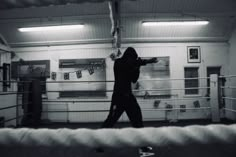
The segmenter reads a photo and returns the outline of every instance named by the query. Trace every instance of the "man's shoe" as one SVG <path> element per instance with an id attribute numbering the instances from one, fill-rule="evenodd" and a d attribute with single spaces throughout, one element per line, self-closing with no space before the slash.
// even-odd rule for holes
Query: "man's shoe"
<path id="1" fill-rule="evenodd" d="M 146 157 L 155 155 L 156 154 L 152 151 L 152 147 L 142 147 L 139 149 L 139 153 L 140 157 Z"/>

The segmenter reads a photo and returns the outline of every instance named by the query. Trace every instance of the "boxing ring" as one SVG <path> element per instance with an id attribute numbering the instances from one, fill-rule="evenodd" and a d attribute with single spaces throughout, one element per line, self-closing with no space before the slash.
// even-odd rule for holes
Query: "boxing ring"
<path id="1" fill-rule="evenodd" d="M 236 153 L 236 124 L 227 125 L 219 123 L 221 117 L 219 108 L 221 101 L 227 104 L 220 109 L 226 112 L 235 115 L 235 111 L 234 106 L 236 98 L 232 97 L 231 92 L 222 92 L 222 90 L 234 90 L 236 86 L 218 86 L 217 80 L 224 77 L 213 76 L 209 78 L 198 78 L 201 79 L 210 79 L 211 83 L 210 87 L 197 87 L 200 89 L 215 89 L 210 91 L 210 96 L 202 96 L 197 99 L 209 99 L 211 105 L 197 108 L 184 108 L 187 110 L 210 110 L 211 114 L 210 119 L 217 124 L 212 124 L 203 126 L 199 125 L 193 125 L 182 127 L 176 127 L 172 126 L 155 128 L 151 127 L 137 129 L 133 128 L 111 129 L 68 129 L 64 128 L 58 129 L 40 129 L 18 128 L 15 129 L 5 128 L 0 129 L 0 154 L 7 157 L 20 156 L 25 157 L 36 156 L 50 156 L 64 157 L 71 156 L 80 157 L 84 156 L 88 157 L 93 156 L 118 156 L 139 156 L 137 149 L 143 146 L 152 146 L 156 156 L 170 157 L 171 156 L 189 156 L 193 157 L 206 156 L 226 156 L 233 157 Z M 160 111 L 178 111 L 183 108 L 174 107 L 172 108 L 160 108 L 154 109 Z M 76 110 L 72 111 L 43 111 L 44 112 L 74 112 L 72 113 L 89 112 Z M 73 103 L 80 102 L 95 102 L 95 100 L 72 100 Z M 193 98 L 175 98 L 168 101 L 190 100 Z M 99 153 L 94 150 L 99 147 L 103 147 L 105 151 L 103 153 Z M 224 76 L 225 79 L 231 79 L 236 77 L 236 76 Z M 17 116 L 13 119 L 23 118 L 19 114 L 19 112 L 16 112 Z M 24 94 L 20 92 L 9 92 L 8 94 Z M 16 110 L 19 110 L 18 106 L 24 105 L 22 104 L 16 104 Z M 54 102 L 57 100 L 44 100 L 47 102 Z M 16 121 L 17 126 L 21 126 L 19 120 Z M 179 88 L 174 88 L 171 90 L 184 90 Z M 1 110 L 6 110 L 9 107 L 5 107 L 0 109 Z M 48 83 L 59 83 L 56 81 L 52 81 Z M 25 91 L 25 93 L 32 93 L 33 91 Z M 52 90 L 48 93 L 58 92 Z M 110 99 L 104 102 L 110 103 Z M 155 89 L 158 90 L 168 90 L 166 89 Z M 157 100 L 163 101 L 163 99 L 154 99 Z M 10 121 L 14 118 L 6 120 L 6 121 Z M 1 93 L 1 95 L 7 94 L 8 93 Z M 104 112 L 109 110 L 100 110 Z M 113 92 L 109 90 L 105 92 Z M 65 100 L 67 103 L 69 100 Z"/>
<path id="2" fill-rule="evenodd" d="M 138 101 L 141 107 L 142 105 L 142 100 L 144 103 L 151 99 L 145 98 L 147 92 L 158 92 L 171 91 L 169 98 L 162 98 L 158 97 L 153 99 L 153 105 L 148 107 L 142 108 L 142 112 L 149 112 L 166 113 L 163 115 L 163 119 L 166 119 L 172 122 L 171 118 L 168 119 L 167 116 L 173 113 L 178 114 L 183 111 L 183 112 L 190 111 L 194 111 L 198 112 L 202 111 L 209 115 L 205 119 L 209 119 L 215 122 L 220 122 L 220 118 L 222 118 L 222 110 L 229 112 L 235 113 L 235 111 L 231 109 L 224 106 L 223 109 L 219 107 L 221 101 L 225 102 L 227 98 L 227 100 L 232 99 L 230 96 L 226 97 L 222 93 L 223 90 L 227 90 L 230 88 L 220 85 L 218 81 L 224 77 L 211 76 L 213 77 L 205 77 L 178 79 L 163 79 L 155 80 L 157 79 L 152 79 L 138 80 L 141 82 L 160 82 L 168 80 L 174 84 L 182 81 L 189 80 L 197 79 L 203 81 L 210 80 L 209 88 L 204 86 L 183 88 L 179 87 L 152 89 L 134 89 L 133 92 L 142 92 L 146 94 L 141 98 L 137 98 Z M 109 111 L 109 109 L 111 98 L 110 98 L 113 90 L 109 88 L 103 91 L 100 90 L 96 92 L 104 92 L 108 95 L 111 95 L 106 99 L 69 99 L 47 99 L 43 100 L 43 105 L 46 109 L 41 112 L 48 115 L 55 113 L 67 114 L 66 117 L 66 122 L 70 121 L 69 116 L 73 114 L 94 113 L 104 113 Z M 114 83 L 114 81 L 46 81 L 47 85 L 53 86 L 59 83 L 70 84 L 82 83 L 86 83 L 91 86 L 97 83 Z M 186 90 L 195 90 L 204 91 L 210 90 L 208 94 L 202 94 L 203 92 L 195 96 L 183 96 L 179 96 L 178 92 L 182 93 Z M 70 110 L 70 106 L 80 105 L 82 106 L 90 103 L 101 107 L 101 109 L 80 109 L 75 107 Z M 54 105 L 52 104 L 60 104 L 65 106 L 65 108 L 56 110 L 49 107 Z M 47 90 L 47 93 L 52 94 L 64 91 L 52 88 Z M 187 104 L 191 101 L 196 101 L 196 105 L 192 106 Z M 235 78 L 235 76 L 227 76 L 226 78 Z M 172 121 L 178 120 L 175 116 Z M 231 100 L 230 104 L 234 102 L 234 100 Z M 100 104 L 105 104 L 105 107 Z M 186 105 L 180 105 L 181 103 Z M 147 106 L 146 104 L 142 106 Z M 232 89 L 233 87 L 229 87 Z M 199 101 L 201 104 L 200 106 Z"/>
<path id="3" fill-rule="evenodd" d="M 7 124 L 9 124 L 6 126 L 15 127 L 16 127 L 20 125 L 20 119 L 22 119 L 23 118 L 25 114 L 19 110 L 22 108 L 22 107 L 31 103 L 33 102 L 23 103 L 18 100 L 18 98 L 20 95 L 32 93 L 32 91 L 26 91 L 28 90 L 22 91 L 18 91 L 18 89 L 16 89 L 16 85 L 18 84 L 29 83 L 31 82 L 23 81 L 8 81 L 6 82 L 11 84 L 11 86 L 10 91 L 0 92 L 0 97 L 2 98 L 6 95 L 6 99 L 2 99 L 0 101 L 5 103 L 0 107 L 0 112 L 1 116 L 6 116 L 6 118 L 1 118 L 0 121 L 0 127 L 4 127 L 6 123 Z M 15 100 L 10 100 L 12 102 L 9 104 L 6 103 L 6 101 L 9 101 L 9 99 L 13 99 Z M 7 115 L 7 111 L 11 112 L 12 114 L 9 116 Z M 0 83 L 4 83 L 4 81 L 0 81 Z"/>

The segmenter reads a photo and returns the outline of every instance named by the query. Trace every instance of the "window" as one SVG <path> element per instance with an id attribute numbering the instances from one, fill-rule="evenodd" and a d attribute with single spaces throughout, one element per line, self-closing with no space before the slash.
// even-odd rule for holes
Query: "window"
<path id="1" fill-rule="evenodd" d="M 15 79 L 19 78 L 20 80 L 21 81 L 32 81 L 33 79 L 37 79 L 41 81 L 41 86 L 43 95 L 44 94 L 46 94 L 46 79 L 50 77 L 50 61 L 48 60 L 44 60 L 26 61 L 22 60 L 17 62 L 12 62 L 11 74 L 12 78 L 16 78 Z M 18 85 L 19 92 L 28 91 L 28 89 L 24 89 L 26 85 L 21 82 L 19 82 Z"/>
<path id="2" fill-rule="evenodd" d="M 137 83 L 133 84 L 133 90 L 137 90 L 133 92 L 136 97 L 141 97 L 145 99 L 148 98 L 154 98 L 163 99 L 170 98 L 171 96 L 171 90 L 169 90 L 171 84 L 169 79 L 170 77 L 169 61 L 169 57 L 158 57 L 159 62 L 150 64 L 145 65 L 147 66 L 142 66 L 140 69 L 140 73 L 139 80 L 153 79 L 158 80 L 163 80 L 161 81 L 137 81 Z M 168 89 L 166 90 L 157 90 L 159 89 Z M 149 59 L 147 58 L 142 58 L 145 59 Z"/>
<path id="3" fill-rule="evenodd" d="M 50 78 L 50 60 L 43 60 L 27 61 L 21 60 L 17 62 L 12 62 L 12 66 L 11 71 L 12 78 L 38 78 L 43 77 Z"/>
<path id="4" fill-rule="evenodd" d="M 186 79 L 185 82 L 185 88 L 196 88 L 194 87 L 198 88 L 199 86 L 199 82 L 198 78 L 199 76 L 198 72 L 199 68 L 197 67 L 187 67 L 185 68 L 184 69 L 184 77 L 187 78 L 195 78 L 193 79 Z M 185 89 L 185 95 L 190 95 L 199 94 L 199 89 Z"/>

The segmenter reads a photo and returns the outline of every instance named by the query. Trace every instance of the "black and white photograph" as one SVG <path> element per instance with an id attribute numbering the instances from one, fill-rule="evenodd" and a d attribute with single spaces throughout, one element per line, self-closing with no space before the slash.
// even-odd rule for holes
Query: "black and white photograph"
<path id="1" fill-rule="evenodd" d="M 0 0 L 0 157 L 236 157 L 236 15 L 236 0 Z"/>
<path id="2" fill-rule="evenodd" d="M 187 54 L 188 58 L 186 59 L 188 59 L 188 63 L 200 63 L 201 61 L 201 56 L 200 47 L 198 46 L 191 46 L 187 47 Z"/>

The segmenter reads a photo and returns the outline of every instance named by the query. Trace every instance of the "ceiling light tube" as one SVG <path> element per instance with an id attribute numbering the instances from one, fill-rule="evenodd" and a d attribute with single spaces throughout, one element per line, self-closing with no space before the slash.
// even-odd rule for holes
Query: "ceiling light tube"
<path id="1" fill-rule="evenodd" d="M 210 22 L 208 21 L 152 21 L 154 22 L 150 21 L 146 21 L 142 22 L 142 25 L 145 26 L 181 26 L 196 25 L 206 25 Z"/>
<path id="2" fill-rule="evenodd" d="M 21 32 L 28 32 L 43 31 L 51 31 L 62 30 L 66 30 L 77 29 L 82 28 L 85 26 L 82 24 L 78 24 L 80 25 L 66 25 L 50 26 L 35 27 L 31 27 L 19 28 L 17 29 Z"/>

